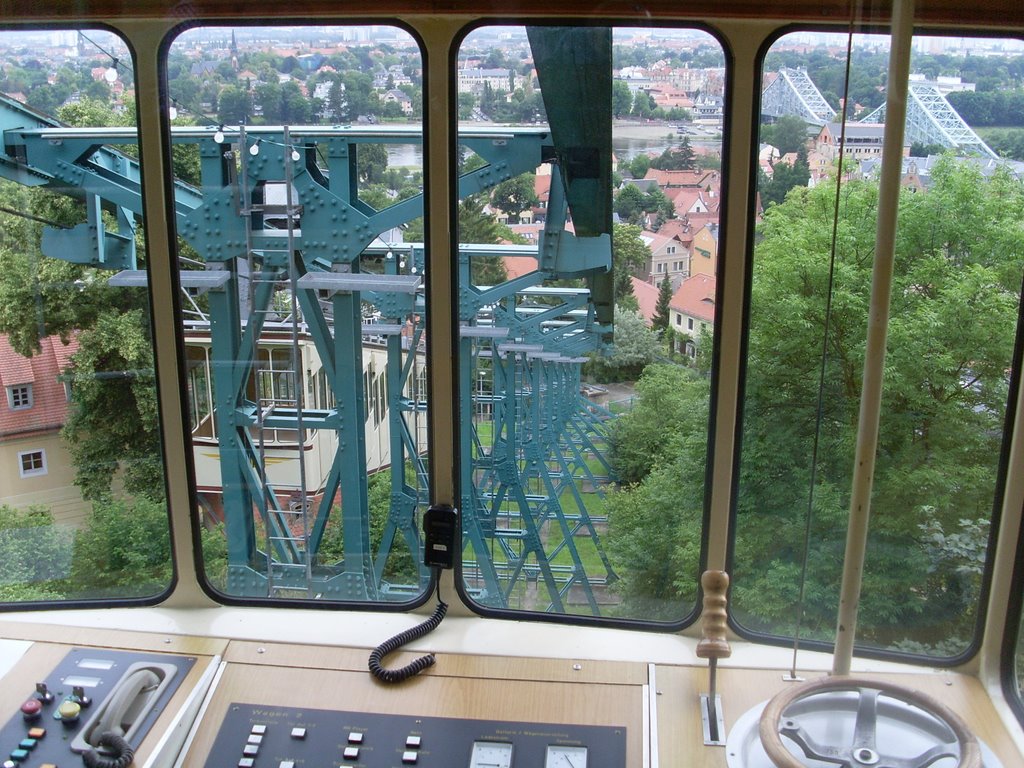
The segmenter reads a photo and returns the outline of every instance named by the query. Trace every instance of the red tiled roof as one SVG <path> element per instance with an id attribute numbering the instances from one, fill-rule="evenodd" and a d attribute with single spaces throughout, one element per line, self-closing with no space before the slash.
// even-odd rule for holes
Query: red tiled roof
<path id="1" fill-rule="evenodd" d="M 32 383 L 32 404 L 30 408 L 11 410 L 6 391 L 0 399 L 0 435 L 8 435 L 47 431 L 60 428 L 66 421 L 68 406 L 64 384 L 58 378 L 67 368 L 70 357 L 77 349 L 77 343 L 74 339 L 66 346 L 55 336 L 42 339 L 40 343 L 40 352 L 30 358 L 23 357 L 13 350 L 6 335 L 0 335 L 0 370 L 4 386 Z"/>
<path id="2" fill-rule="evenodd" d="M 640 314 L 644 319 L 647 325 L 650 326 L 656 312 L 656 308 L 659 292 L 659 288 L 632 275 L 631 280 L 634 295 L 638 302 Z"/>
<path id="3" fill-rule="evenodd" d="M 670 301 L 670 306 L 684 314 L 710 323 L 714 322 L 716 281 L 714 277 L 697 273 L 682 282 Z"/>

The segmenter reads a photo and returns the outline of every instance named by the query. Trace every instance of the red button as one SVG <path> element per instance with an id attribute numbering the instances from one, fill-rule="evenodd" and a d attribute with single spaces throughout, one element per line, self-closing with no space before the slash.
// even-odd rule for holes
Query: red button
<path id="1" fill-rule="evenodd" d="M 21 707 L 21 711 L 26 719 L 38 717 L 42 708 L 41 702 L 36 699 L 28 699 Z"/>

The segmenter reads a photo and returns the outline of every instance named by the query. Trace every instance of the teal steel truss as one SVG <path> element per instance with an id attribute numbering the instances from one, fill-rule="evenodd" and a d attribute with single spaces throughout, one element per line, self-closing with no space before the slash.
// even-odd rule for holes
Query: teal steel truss
<path id="1" fill-rule="evenodd" d="M 174 182 L 175 230 L 199 258 L 182 260 L 179 278 L 185 304 L 196 311 L 185 335 L 208 346 L 223 517 L 228 545 L 227 592 L 241 596 L 290 596 L 349 601 L 408 601 L 424 591 L 430 578 L 421 563 L 420 517 L 431 499 L 426 448 L 425 303 L 421 281 L 431 262 L 421 244 L 403 242 L 395 230 L 423 215 L 422 193 L 378 210 L 361 198 L 358 157 L 372 145 L 421 144 L 420 130 L 387 126 L 243 126 L 172 128 L 172 142 L 199 155 L 198 183 Z M 600 614 L 604 590 L 616 577 L 602 545 L 602 488 L 613 475 L 605 456 L 608 414 L 580 396 L 580 370 L 586 354 L 606 344 L 611 335 L 610 32 L 594 28 L 570 43 L 549 31 L 532 31 L 551 128 L 478 128 L 459 133 L 458 142 L 483 162 L 457 180 L 460 198 L 485 191 L 503 181 L 551 164 L 551 190 L 545 226 L 537 247 L 462 244 L 458 251 L 464 583 L 485 605 Z M 86 221 L 73 229 L 46 228 L 41 245 L 44 254 L 108 270 L 114 286 L 146 286 L 134 232 L 142 215 L 140 167 L 132 156 L 138 137 L 132 128 L 70 129 L 9 99 L 0 98 L 0 176 L 78 198 L 85 203 Z M 527 253 L 536 258 L 536 270 L 493 286 L 472 285 L 470 265 L 474 259 Z M 276 466 L 287 459 L 305 468 L 304 456 L 317 441 L 330 446 L 328 467 L 312 487 L 302 471 L 285 476 Z M 368 512 L 368 474 L 390 468 L 387 513 L 373 523 Z M 371 415 L 386 425 L 386 462 L 375 466 L 365 442 Z M 590 101 L 597 109 L 583 123 L 561 99 Z M 588 63 L 609 67 L 609 76 L 584 83 Z M 574 77 L 552 78 L 571 56 Z M 605 119 L 607 129 L 587 126 Z"/>

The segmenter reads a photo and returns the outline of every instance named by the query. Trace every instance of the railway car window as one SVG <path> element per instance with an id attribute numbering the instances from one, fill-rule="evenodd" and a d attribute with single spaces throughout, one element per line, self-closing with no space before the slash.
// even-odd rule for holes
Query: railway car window
<path id="1" fill-rule="evenodd" d="M 121 38 L 103 29 L 50 29 L 34 31 L 0 31 L 0 122 L 5 133 L 0 163 L 0 376 L 7 395 L 0 402 L 0 603 L 154 598 L 170 586 L 172 570 L 157 408 L 139 176 L 132 57 Z"/>
<path id="2" fill-rule="evenodd" d="M 1017 140 L 1024 134 L 1021 81 L 1024 47 L 1016 41 L 920 36 L 914 40 L 880 438 L 858 639 L 867 648 L 949 658 L 968 652 L 976 638 L 993 511 L 999 506 L 1009 385 L 1020 374 L 1012 368 L 1024 264 L 1024 159 Z M 732 604 L 737 622 L 750 632 L 827 641 L 833 640 L 852 473 L 874 242 L 888 38 L 854 35 L 848 80 L 845 36 L 795 32 L 779 39 L 765 56 L 758 161 L 759 210 L 753 265 Z"/>
<path id="3" fill-rule="evenodd" d="M 680 622 L 694 607 L 702 519 L 721 176 L 724 52 L 710 34 L 689 28 L 479 27 L 465 38 L 456 56 L 461 170 L 458 209 L 461 348 L 463 586 L 482 611 L 506 610 L 656 622 Z M 682 318 L 699 321 L 701 331 L 683 331 Z"/>
<path id="4" fill-rule="evenodd" d="M 421 565 L 420 517 L 428 502 L 425 367 L 423 274 L 427 263 L 422 234 L 422 55 L 411 34 L 392 26 L 193 27 L 173 40 L 166 61 L 172 121 L 179 256 L 198 511 L 206 539 L 204 566 L 209 585 L 230 597 L 401 603 L 413 600 L 425 589 L 429 575 Z"/>

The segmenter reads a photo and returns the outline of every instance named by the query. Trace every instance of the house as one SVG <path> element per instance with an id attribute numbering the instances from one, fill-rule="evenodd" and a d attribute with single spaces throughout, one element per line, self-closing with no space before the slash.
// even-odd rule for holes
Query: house
<path id="1" fill-rule="evenodd" d="M 690 251 L 690 275 L 703 275 L 712 277 L 716 276 L 719 228 L 716 221 L 709 221 L 699 228 L 693 235 L 692 245 Z"/>
<path id="2" fill-rule="evenodd" d="M 670 302 L 670 326 L 683 338 L 679 344 L 679 350 L 695 358 L 702 332 L 712 333 L 714 327 L 716 280 L 714 276 L 698 274 L 684 280 L 674 294 Z"/>
<path id="3" fill-rule="evenodd" d="M 403 91 L 399 89 L 391 89 L 382 94 L 380 98 L 381 102 L 385 104 L 392 103 L 397 103 L 404 114 L 409 115 L 413 113 L 413 103 L 409 96 Z"/>
<path id="4" fill-rule="evenodd" d="M 661 230 L 657 232 L 643 231 L 640 237 L 651 252 L 651 258 L 646 266 L 643 278 L 652 285 L 659 285 L 667 275 L 674 286 L 690 274 L 690 252 L 673 229 L 666 233 Z"/>
<path id="5" fill-rule="evenodd" d="M 70 358 L 77 349 L 77 341 L 64 344 L 56 335 L 40 339 L 40 352 L 25 358 L 11 347 L 7 335 L 0 333 L 0 378 L 4 391 L 0 411 L 0 503 L 19 508 L 40 504 L 51 510 L 56 520 L 62 524 L 76 526 L 84 523 L 89 509 L 74 481 L 74 465 L 60 431 L 67 419 L 71 386 L 62 376 L 70 365 Z"/>

